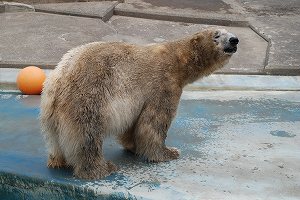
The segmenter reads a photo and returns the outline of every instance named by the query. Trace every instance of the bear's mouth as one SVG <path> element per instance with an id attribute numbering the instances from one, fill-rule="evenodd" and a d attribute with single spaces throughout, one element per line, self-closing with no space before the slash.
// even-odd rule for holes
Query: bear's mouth
<path id="1" fill-rule="evenodd" d="M 237 47 L 235 46 L 233 47 L 226 47 L 224 50 L 224 52 L 228 54 L 232 54 L 236 52 L 237 51 Z"/>

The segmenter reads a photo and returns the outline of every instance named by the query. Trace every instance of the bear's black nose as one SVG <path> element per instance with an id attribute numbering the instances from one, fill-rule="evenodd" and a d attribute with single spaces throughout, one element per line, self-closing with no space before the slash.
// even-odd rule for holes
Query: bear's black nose
<path id="1" fill-rule="evenodd" d="M 239 43 L 239 39 L 236 37 L 231 37 L 229 40 L 230 44 L 233 45 L 237 45 Z"/>

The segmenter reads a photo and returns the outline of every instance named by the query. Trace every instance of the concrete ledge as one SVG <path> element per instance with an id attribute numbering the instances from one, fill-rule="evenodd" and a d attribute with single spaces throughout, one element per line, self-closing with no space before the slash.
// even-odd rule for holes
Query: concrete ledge
<path id="1" fill-rule="evenodd" d="M 248 76 L 246 75 L 266 76 L 270 75 L 275 76 L 300 76 L 300 68 L 293 67 L 289 66 L 273 66 L 271 67 L 267 65 L 264 70 L 255 70 L 251 69 L 250 71 L 241 71 L 241 69 L 232 70 L 230 69 L 216 71 L 214 74 L 217 75 L 231 75 L 244 76 L 242 75 Z M 0 63 L 0 72 L 2 68 L 3 69 L 8 68 L 13 70 L 16 69 L 21 69 L 27 66 L 37 66 L 43 69 L 48 70 L 54 69 L 56 67 L 57 63 L 40 63 L 42 62 L 36 63 L 21 63 L 15 62 L 10 62 Z"/>
<path id="2" fill-rule="evenodd" d="M 256 27 L 251 24 L 250 23 L 249 28 L 250 28 L 258 35 L 265 40 L 268 44 L 266 51 L 266 54 L 264 64 L 265 68 L 268 64 L 270 51 L 271 43 L 271 39 L 263 33 L 260 32 Z"/>
<path id="3" fill-rule="evenodd" d="M 170 12 L 165 12 L 149 10 L 141 10 L 137 8 L 131 7 L 130 5 L 123 3 L 116 5 L 114 12 L 115 15 L 126 16 L 140 18 L 152 19 L 168 21 L 183 22 L 187 23 L 204 24 L 218 25 L 227 26 L 232 26 L 245 27 L 249 26 L 249 24 L 247 20 L 241 19 L 241 16 L 237 15 L 230 14 L 224 15 L 215 15 L 206 13 L 206 14 L 193 15 L 185 13 L 180 13 L 169 11 Z"/>
<path id="4" fill-rule="evenodd" d="M 268 70 L 258 70 L 260 69 L 255 70 L 251 69 L 247 70 L 247 67 L 243 72 L 241 69 L 237 68 L 238 69 L 222 69 L 218 71 L 217 71 L 213 74 L 224 75 L 286 75 L 293 76 L 300 75 L 300 70 L 292 70 L 280 69 L 276 70 L 272 69 Z M 14 69 L 21 69 L 27 66 L 37 66 L 43 69 L 53 69 L 56 67 L 57 63 L 50 63 L 52 62 L 46 63 L 41 62 L 37 63 L 24 63 L 26 62 L 21 63 L 12 61 L 8 62 L 4 61 L 6 62 L 0 62 L 0 72 L 2 68 L 3 69 L 8 68 L 13 70 Z"/>
<path id="5" fill-rule="evenodd" d="M 257 16 L 259 15 L 248 16 L 250 22 L 263 36 L 267 36 L 270 40 L 269 41 L 268 56 L 268 61 L 265 65 L 265 69 L 266 73 L 277 74 L 287 73 L 290 75 L 299 75 L 300 63 L 300 56 L 299 45 L 300 31 L 299 26 L 294 26 L 299 20 L 299 15 L 284 15 L 286 16 L 267 15 Z"/>
<path id="6" fill-rule="evenodd" d="M 27 66 L 37 66 L 43 69 L 54 69 L 57 64 L 57 63 L 50 62 L 44 63 L 45 62 L 34 63 L 30 63 L 15 61 L 6 61 L 4 62 L 0 62 L 0 71 L 2 67 L 3 68 L 7 68 L 16 69 L 21 69 Z"/>
<path id="7" fill-rule="evenodd" d="M 290 76 L 299 76 L 300 74 L 300 66 L 281 66 L 267 65 L 264 70 L 266 72 L 264 73 L 275 75 L 280 75 L 282 74 Z"/>
<path id="8" fill-rule="evenodd" d="M 185 89 L 186 91 L 190 90 L 190 91 L 213 90 L 224 90 L 247 91 L 300 91 L 300 76 L 280 76 L 258 75 L 220 75 L 214 74 L 204 78 L 189 85 Z"/>
<path id="9" fill-rule="evenodd" d="M 2 6 L 0 2 L 0 13 L 3 12 L 30 12 L 34 11 L 34 7 L 30 5 L 21 3 L 11 2 L 3 2 Z"/>
<path id="10" fill-rule="evenodd" d="M 0 69 L 0 90 L 18 90 L 16 82 L 17 76 L 19 72 L 21 69 L 2 68 L 0 68 Z M 44 69 L 45 74 L 47 75 L 49 74 L 51 70 Z M 25 65 L 21 68 L 24 68 L 26 66 L 31 66 L 29 65 Z"/>
<path id="11" fill-rule="evenodd" d="M 76 16 L 86 17 L 93 18 L 99 18 L 103 20 L 103 21 L 107 21 L 113 16 L 113 12 L 114 8 L 118 3 L 117 1 L 105 1 L 101 2 L 82 2 L 50 4 L 43 4 L 35 5 L 34 7 L 37 13 L 38 12 L 43 12 L 57 14 Z"/>
<path id="12" fill-rule="evenodd" d="M 224 75 L 214 74 L 199 80 L 185 87 L 184 90 L 189 91 L 195 91 L 218 90 L 223 90 L 246 91 L 300 91 L 300 76 L 279 76 L 257 75 Z M 20 69 L 0 68 L 0 89 L 17 90 L 16 79 Z M 52 70 L 48 69 L 43 69 L 47 76 Z"/>

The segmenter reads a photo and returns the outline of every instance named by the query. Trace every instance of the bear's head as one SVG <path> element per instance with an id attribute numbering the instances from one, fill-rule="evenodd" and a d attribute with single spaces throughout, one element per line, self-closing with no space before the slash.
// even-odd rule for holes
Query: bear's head
<path id="1" fill-rule="evenodd" d="M 202 73 L 209 74 L 216 70 L 227 64 L 230 58 L 237 50 L 237 44 L 239 43 L 239 39 L 233 34 L 224 29 L 217 29 L 211 28 L 202 31 L 193 35 L 191 39 L 191 43 L 194 54 L 194 64 L 201 69 L 206 71 Z"/>
<path id="2" fill-rule="evenodd" d="M 214 32 L 213 39 L 214 43 L 221 53 L 225 53 L 225 54 L 230 56 L 237 51 L 237 44 L 239 43 L 239 39 L 233 34 L 229 32 L 224 29 L 216 29 Z"/>

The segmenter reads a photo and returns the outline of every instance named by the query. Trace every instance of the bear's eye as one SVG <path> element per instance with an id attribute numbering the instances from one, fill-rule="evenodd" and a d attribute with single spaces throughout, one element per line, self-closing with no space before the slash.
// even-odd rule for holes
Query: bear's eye
<path id="1" fill-rule="evenodd" d="M 214 39 L 218 39 L 219 38 L 221 34 L 219 30 L 215 31 L 214 35 Z"/>

